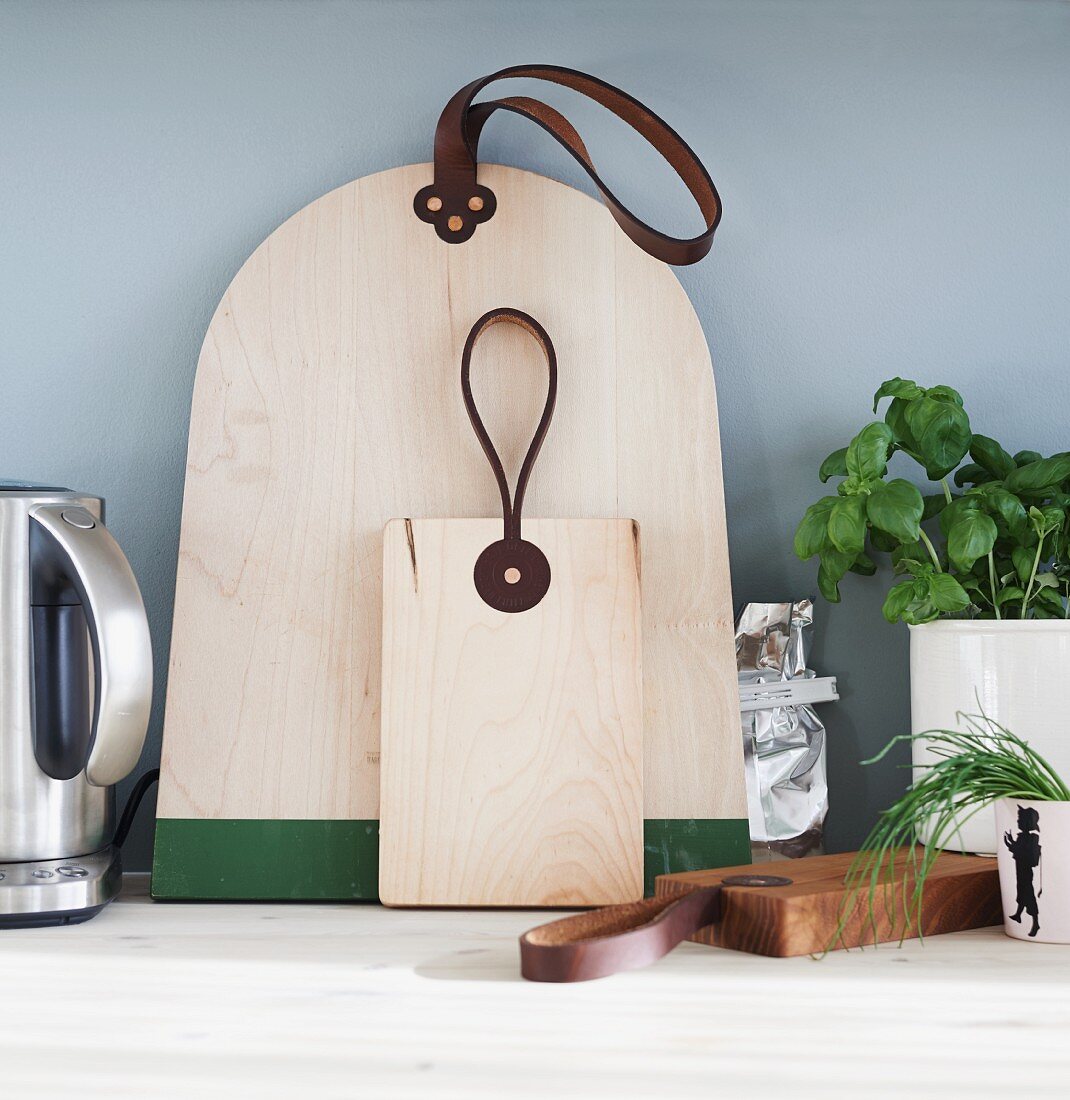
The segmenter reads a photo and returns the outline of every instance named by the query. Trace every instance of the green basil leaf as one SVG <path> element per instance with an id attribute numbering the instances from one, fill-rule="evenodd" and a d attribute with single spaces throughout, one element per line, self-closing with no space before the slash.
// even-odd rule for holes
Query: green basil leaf
<path id="1" fill-rule="evenodd" d="M 947 573 L 934 574 L 929 577 L 929 597 L 935 607 L 942 612 L 955 612 L 963 610 L 969 605 L 970 601 L 968 594 L 956 578 Z"/>
<path id="2" fill-rule="evenodd" d="M 839 498 L 834 496 L 827 496 L 822 498 L 808 508 L 797 528 L 794 539 L 794 552 L 801 560 L 807 560 L 824 549 L 829 545 L 828 530 L 828 517 L 833 506 L 838 502 Z"/>
<path id="3" fill-rule="evenodd" d="M 996 594 L 996 603 L 1002 606 L 1005 603 L 1011 601 L 1020 601 L 1024 599 L 1025 594 L 1023 589 L 1018 586 L 1010 586 L 1002 589 Z"/>
<path id="4" fill-rule="evenodd" d="M 891 556 L 893 568 L 898 572 L 909 571 L 916 576 L 932 571 L 934 567 L 930 556 L 924 544 L 920 540 L 914 544 L 898 546 Z"/>
<path id="5" fill-rule="evenodd" d="M 822 595 L 831 603 L 838 603 L 840 599 L 838 584 L 848 570 L 854 559 L 852 555 L 844 554 L 832 549 L 822 552 L 818 572 L 818 585 Z"/>
<path id="6" fill-rule="evenodd" d="M 1004 479 L 1004 485 L 1009 491 L 1020 494 L 1043 495 L 1045 490 L 1053 489 L 1070 478 L 1070 453 L 1060 453 L 1049 458 L 1032 461 L 1019 466 Z"/>
<path id="7" fill-rule="evenodd" d="M 947 503 L 946 496 L 942 493 L 926 495 L 923 498 L 923 504 L 922 523 L 940 514 L 943 510 Z"/>
<path id="8" fill-rule="evenodd" d="M 863 576 L 871 576 L 875 574 L 877 570 L 877 566 L 875 562 L 865 554 L 861 553 L 849 567 L 849 571 Z"/>
<path id="9" fill-rule="evenodd" d="M 870 479 L 860 478 L 852 473 L 837 485 L 837 494 L 842 497 L 849 496 L 856 496 L 867 492 L 870 484 Z"/>
<path id="10" fill-rule="evenodd" d="M 1058 528 L 1065 522 L 1065 512 L 1063 508 L 1053 504 L 1042 505 L 1041 511 L 1045 519 L 1046 528 L 1049 532 Z"/>
<path id="11" fill-rule="evenodd" d="M 959 407 L 963 407 L 963 399 L 960 393 L 948 386 L 939 385 L 934 387 L 929 388 L 925 391 L 927 396 L 939 400 L 955 404 Z"/>
<path id="12" fill-rule="evenodd" d="M 899 542 L 895 537 L 880 529 L 875 527 L 871 527 L 869 533 L 870 543 L 873 550 L 885 553 L 891 553 L 899 546 Z"/>
<path id="13" fill-rule="evenodd" d="M 876 412 L 878 404 L 882 398 L 889 396 L 905 401 L 909 401 L 924 395 L 925 390 L 914 382 L 909 380 L 896 377 L 882 383 L 874 395 L 873 406 L 873 411 Z"/>
<path id="14" fill-rule="evenodd" d="M 1065 617 L 1066 609 L 1063 598 L 1057 591 L 1050 588 L 1044 588 L 1038 593 L 1034 606 L 1034 610 L 1042 609 L 1050 612 L 1050 617 L 1056 617 L 1061 618 Z"/>
<path id="15" fill-rule="evenodd" d="M 946 538 L 952 525 L 963 515 L 969 512 L 981 510 L 982 504 L 981 497 L 970 494 L 954 498 L 951 503 L 947 504 L 940 513 L 939 520 L 941 530 Z"/>
<path id="16" fill-rule="evenodd" d="M 947 546 L 949 559 L 958 569 L 969 570 L 979 558 L 986 556 L 993 547 L 998 533 L 994 520 L 982 511 L 968 511 L 963 513 L 955 520 L 948 533 L 948 542 Z"/>
<path id="17" fill-rule="evenodd" d="M 884 420 L 893 433 L 896 443 L 913 456 L 918 456 L 918 445 L 906 421 L 906 411 L 910 406 L 912 402 L 899 398 L 894 398 L 886 411 Z"/>
<path id="18" fill-rule="evenodd" d="M 897 573 L 905 573 L 917 577 L 933 572 L 934 567 L 931 561 L 927 561 L 915 558 L 901 558 L 895 563 L 894 570 Z"/>
<path id="19" fill-rule="evenodd" d="M 975 463 L 970 463 L 959 468 L 954 475 L 954 484 L 960 488 L 968 484 L 973 485 L 988 482 L 992 480 L 991 474 L 981 466 Z"/>
<path id="20" fill-rule="evenodd" d="M 866 504 L 866 510 L 869 521 L 873 526 L 893 536 L 903 543 L 916 543 L 920 537 L 920 523 L 924 508 L 924 503 L 920 492 L 914 485 L 903 479 L 895 479 L 887 483 L 882 481 L 875 484 Z"/>
<path id="21" fill-rule="evenodd" d="M 918 451 L 929 477 L 934 480 L 938 480 L 957 467 L 966 453 L 972 437 L 968 417 L 962 408 L 954 402 L 933 397 L 930 392 L 923 397 L 908 404 L 905 411 L 905 419 L 917 443 Z"/>
<path id="22" fill-rule="evenodd" d="M 1033 462 L 1040 460 L 1042 457 L 1040 453 L 1032 450 L 1021 450 L 1013 456 L 1014 461 L 1017 467 L 1020 467 Z"/>
<path id="23" fill-rule="evenodd" d="M 1027 583 L 1032 572 L 1035 558 L 1035 551 L 1022 547 L 1014 547 L 1011 552 L 1012 561 L 1019 579 L 1023 585 Z"/>
<path id="24" fill-rule="evenodd" d="M 955 571 L 961 582 L 967 577 L 972 576 L 981 580 L 990 587 L 990 581 L 987 557 L 977 559 L 972 568 L 967 571 L 959 570 Z M 1014 572 L 1008 568 L 1005 572 Z M 995 553 L 993 553 L 993 559 L 995 563 Z"/>
<path id="25" fill-rule="evenodd" d="M 839 497 L 829 513 L 828 524 L 828 533 L 830 542 L 835 549 L 853 558 L 863 551 L 866 527 L 866 498 L 862 496 Z"/>
<path id="26" fill-rule="evenodd" d="M 1031 506 L 1028 512 L 1029 521 L 1038 538 L 1041 539 L 1061 526 L 1065 517 L 1062 509 L 1048 504 L 1042 508 Z"/>
<path id="27" fill-rule="evenodd" d="M 886 620 L 891 623 L 897 622 L 913 600 L 913 581 L 907 580 L 897 584 L 889 591 L 882 608 L 882 612 Z"/>
<path id="28" fill-rule="evenodd" d="M 893 431 L 883 422 L 878 421 L 868 425 L 859 432 L 851 442 L 846 450 L 845 461 L 849 474 L 864 481 L 881 477 L 886 470 L 888 458 L 894 443 Z"/>
<path id="29" fill-rule="evenodd" d="M 1059 582 L 1054 573 L 1048 572 L 1037 574 L 1034 579 L 1034 584 L 1039 588 L 1050 588 L 1059 589 Z"/>
<path id="30" fill-rule="evenodd" d="M 969 452 L 973 460 L 997 479 L 1003 479 L 1015 470 L 1016 466 L 1014 459 L 996 440 L 986 436 L 973 434 Z"/>
<path id="31" fill-rule="evenodd" d="M 1010 533 L 1016 537 L 1023 531 L 1027 523 L 1027 514 L 1024 506 L 1018 497 L 996 484 L 986 488 L 983 498 L 986 507 L 989 511 L 997 514 L 1004 520 Z"/>
<path id="32" fill-rule="evenodd" d="M 926 598 L 921 598 L 911 603 L 902 614 L 902 621 L 910 625 L 920 625 L 937 619 L 940 613 L 932 601 Z"/>
<path id="33" fill-rule="evenodd" d="M 974 597 L 987 600 L 988 596 L 987 592 L 982 588 L 982 584 L 979 578 L 972 576 L 967 576 L 961 582 L 964 589 Z M 976 598 L 973 602 L 977 602 Z"/>
<path id="34" fill-rule="evenodd" d="M 848 472 L 846 461 L 847 448 L 843 447 L 833 452 L 821 463 L 819 470 L 819 477 L 822 483 L 826 483 L 833 476 L 846 476 Z"/>

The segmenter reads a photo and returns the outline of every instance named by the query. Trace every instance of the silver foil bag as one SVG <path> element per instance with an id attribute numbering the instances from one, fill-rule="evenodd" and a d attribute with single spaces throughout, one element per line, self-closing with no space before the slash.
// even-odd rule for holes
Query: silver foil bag
<path id="1" fill-rule="evenodd" d="M 741 713 L 752 851 L 755 861 L 768 857 L 794 857 L 820 853 L 828 804 L 825 740 L 825 728 L 810 704 L 764 706 Z M 737 669 L 741 686 L 814 678 L 815 674 L 805 666 L 814 607 L 809 599 L 791 603 L 750 603 L 743 608 L 736 625 Z"/>

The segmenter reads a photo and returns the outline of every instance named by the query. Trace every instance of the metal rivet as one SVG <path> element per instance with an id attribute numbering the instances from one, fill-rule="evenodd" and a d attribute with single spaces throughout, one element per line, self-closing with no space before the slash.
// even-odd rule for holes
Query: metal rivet
<path id="1" fill-rule="evenodd" d="M 478 196 L 473 196 L 468 201 L 468 208 L 473 211 L 477 212 L 483 209 L 484 205 L 484 200 Z"/>
<path id="2" fill-rule="evenodd" d="M 460 231 L 463 226 L 463 219 L 455 214 L 448 219 L 448 227 L 451 231 L 456 232 Z"/>
<path id="3" fill-rule="evenodd" d="M 426 204 L 427 209 L 432 212 L 436 212 L 442 209 L 443 204 L 441 198 L 433 196 L 427 199 Z"/>

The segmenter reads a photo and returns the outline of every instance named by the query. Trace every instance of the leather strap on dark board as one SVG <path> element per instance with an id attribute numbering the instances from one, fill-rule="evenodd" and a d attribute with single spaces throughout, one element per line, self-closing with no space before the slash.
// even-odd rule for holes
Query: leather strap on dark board
<path id="1" fill-rule="evenodd" d="M 544 925 L 525 933 L 520 940 L 522 977 L 532 981 L 564 983 L 588 980 L 647 965 L 663 956 L 698 930 L 719 920 L 721 915 L 721 885 L 715 885 L 677 896 L 658 897 L 586 912 Z"/>
<path id="2" fill-rule="evenodd" d="M 629 94 L 593 76 L 563 67 L 543 65 L 509 67 L 468 84 L 452 97 L 441 114 L 435 136 L 433 182 L 416 193 L 413 210 L 420 219 L 433 225 L 442 241 L 460 244 L 470 239 L 478 225 L 494 216 L 498 199 L 491 190 L 477 182 L 478 139 L 487 120 L 497 109 L 515 113 L 538 124 L 558 141 L 589 175 L 618 225 L 637 245 L 656 258 L 672 265 L 691 265 L 708 254 L 722 212 L 719 195 L 706 169 L 685 141 L 664 121 Z M 630 125 L 664 157 L 693 195 L 705 222 L 705 231 L 690 239 L 675 238 L 659 231 L 640 220 L 619 201 L 599 175 L 578 132 L 561 113 L 544 103 L 524 96 L 474 103 L 475 96 L 490 83 L 505 78 L 534 78 L 558 84 L 590 97 Z"/>

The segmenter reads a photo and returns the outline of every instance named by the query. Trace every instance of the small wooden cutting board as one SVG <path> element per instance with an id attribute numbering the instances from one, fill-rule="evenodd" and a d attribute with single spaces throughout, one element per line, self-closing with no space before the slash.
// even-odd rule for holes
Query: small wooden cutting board
<path id="1" fill-rule="evenodd" d="M 482 550 L 501 536 L 500 520 L 416 519 L 388 523 L 384 536 L 384 561 L 380 897 L 385 905 L 470 906 L 588 906 L 637 900 L 643 894 L 642 689 L 638 528 L 628 519 L 535 519 L 524 522 L 525 536 L 544 552 L 553 574 L 549 588 L 538 605 L 517 615 L 494 609 L 482 600 L 473 581 L 473 565 Z"/>
<path id="2" fill-rule="evenodd" d="M 740 875 L 776 875 L 791 878 L 791 885 L 767 887 L 732 886 L 722 892 L 721 919 L 688 938 L 695 942 L 777 957 L 819 953 L 830 947 L 840 916 L 841 904 L 847 891 L 844 880 L 856 852 L 660 876 L 656 879 L 656 897 L 680 896 Z M 926 879 L 921 912 L 921 935 L 928 936 L 1002 923 L 996 859 L 942 852 Z M 868 889 L 861 890 L 837 947 L 852 947 L 904 938 L 903 894 L 899 884 L 907 857 L 901 856 L 896 863 L 895 885 L 878 891 L 874 912 L 875 924 L 869 920 Z M 917 937 L 919 929 L 912 927 L 905 938 Z"/>

